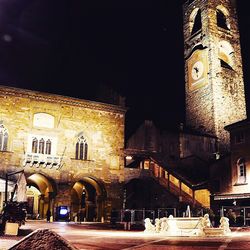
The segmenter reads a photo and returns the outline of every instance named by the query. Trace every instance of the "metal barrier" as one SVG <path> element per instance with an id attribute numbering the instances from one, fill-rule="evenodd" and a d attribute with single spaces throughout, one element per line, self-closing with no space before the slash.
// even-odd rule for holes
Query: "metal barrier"
<path id="1" fill-rule="evenodd" d="M 150 220 L 154 221 L 156 217 L 157 218 L 167 217 L 170 215 L 174 215 L 172 216 L 176 217 L 176 208 L 160 208 L 155 210 L 143 209 L 131 209 L 113 210 L 111 213 L 111 222 L 118 222 L 122 223 L 128 220 L 133 224 L 144 224 L 145 217 L 146 218 L 150 218 Z M 126 217 L 125 215 L 126 212 Z"/>

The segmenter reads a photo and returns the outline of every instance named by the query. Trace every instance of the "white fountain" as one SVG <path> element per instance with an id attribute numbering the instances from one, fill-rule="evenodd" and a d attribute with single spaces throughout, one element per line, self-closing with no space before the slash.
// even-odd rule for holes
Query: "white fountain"
<path id="1" fill-rule="evenodd" d="M 223 236 L 227 235 L 231 233 L 229 226 L 229 220 L 225 217 L 221 217 L 220 222 L 220 226 L 217 228 L 212 227 L 208 214 L 206 214 L 202 217 L 191 217 L 190 207 L 188 205 L 186 212 L 186 217 L 174 217 L 171 215 L 167 218 L 168 217 L 159 218 L 155 219 L 154 225 L 149 218 L 144 219 L 145 224 L 145 228 L 144 232 L 146 233 L 155 234 L 160 233 L 158 234 L 163 234 L 167 236 Z"/>

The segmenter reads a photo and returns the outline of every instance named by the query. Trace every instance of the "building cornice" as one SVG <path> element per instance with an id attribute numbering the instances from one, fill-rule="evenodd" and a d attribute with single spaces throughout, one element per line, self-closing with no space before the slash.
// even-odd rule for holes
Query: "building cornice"
<path id="1" fill-rule="evenodd" d="M 124 107 L 116 105 L 103 103 L 99 102 L 82 99 L 71 97 L 54 94 L 37 91 L 6 86 L 0 85 L 0 96 L 13 96 L 17 97 L 33 99 L 34 100 L 47 102 L 67 105 L 74 106 L 91 109 L 103 111 L 110 112 L 122 113 L 123 114 L 128 110 Z"/>

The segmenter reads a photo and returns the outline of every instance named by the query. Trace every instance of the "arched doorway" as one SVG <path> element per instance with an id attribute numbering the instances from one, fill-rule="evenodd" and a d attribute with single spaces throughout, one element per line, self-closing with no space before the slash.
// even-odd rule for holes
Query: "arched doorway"
<path id="1" fill-rule="evenodd" d="M 27 187 L 28 209 L 28 215 L 29 213 L 31 218 L 40 218 L 42 219 L 46 217 L 46 213 L 48 209 L 52 212 L 50 213 L 53 214 L 55 191 L 52 180 L 49 180 L 48 178 L 41 174 L 33 174 L 27 178 L 27 183 L 28 189 Z"/>
<path id="2" fill-rule="evenodd" d="M 75 218 L 76 214 L 81 221 L 104 221 L 104 203 L 106 199 L 106 192 L 104 186 L 100 181 L 93 177 L 84 177 L 75 183 L 72 188 L 71 193 L 71 218 Z"/>

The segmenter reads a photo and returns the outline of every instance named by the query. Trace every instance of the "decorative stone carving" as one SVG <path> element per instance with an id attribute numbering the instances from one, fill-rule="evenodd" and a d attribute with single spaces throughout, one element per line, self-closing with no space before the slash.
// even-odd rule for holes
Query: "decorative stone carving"
<path id="1" fill-rule="evenodd" d="M 160 219 L 161 223 L 161 227 L 160 232 L 162 233 L 166 233 L 168 229 L 167 217 L 164 217 Z"/>
<path id="2" fill-rule="evenodd" d="M 225 231 L 224 232 L 225 235 L 231 233 L 231 231 L 229 227 L 229 219 L 226 217 L 221 217 L 220 221 L 220 225 L 219 228 L 221 228 Z"/>
<path id="3" fill-rule="evenodd" d="M 158 233 L 161 231 L 161 220 L 157 218 L 155 220 L 155 232 Z"/>
<path id="4" fill-rule="evenodd" d="M 167 232 L 171 235 L 177 235 L 178 233 L 178 229 L 176 221 L 173 216 L 174 215 L 170 215 L 167 222 L 168 223 L 168 227 Z"/>
<path id="5" fill-rule="evenodd" d="M 152 224 L 150 219 L 148 218 L 147 217 L 144 221 L 145 223 L 145 228 L 144 232 L 147 233 L 153 233 L 157 230 L 155 230 L 155 226 Z"/>

